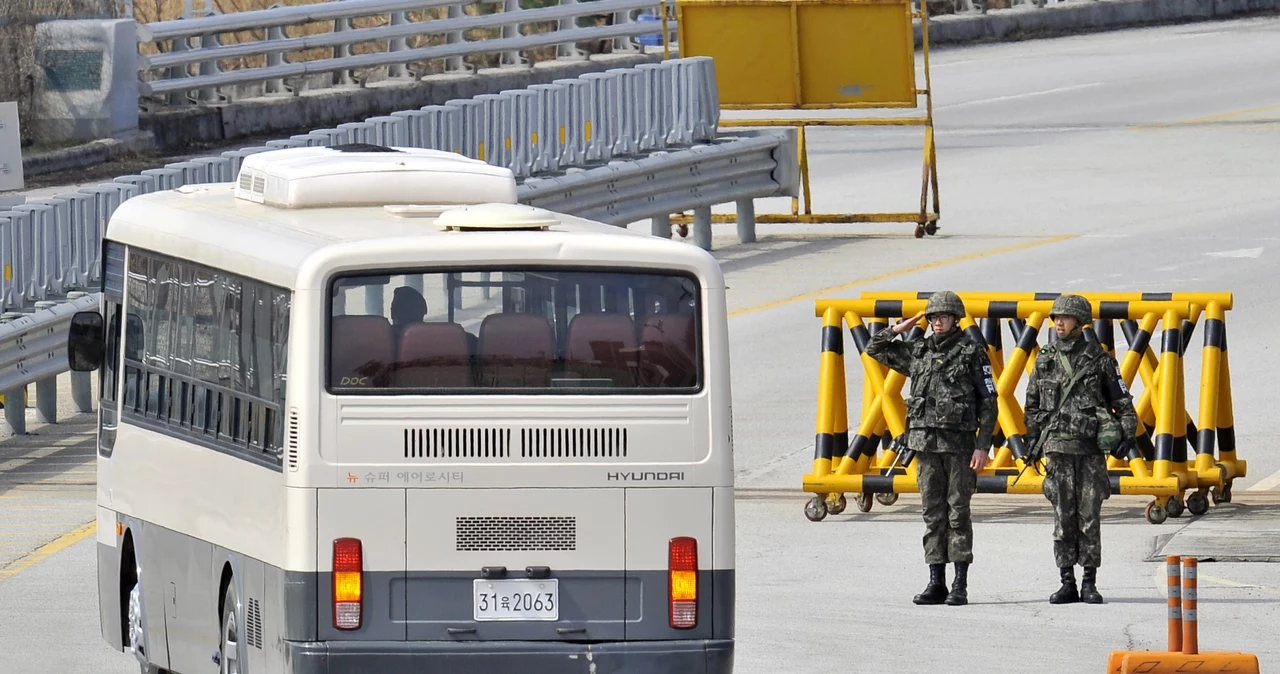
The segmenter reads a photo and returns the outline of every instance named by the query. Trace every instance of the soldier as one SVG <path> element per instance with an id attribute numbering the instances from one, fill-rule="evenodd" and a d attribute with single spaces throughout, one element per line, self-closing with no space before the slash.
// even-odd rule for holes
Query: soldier
<path id="1" fill-rule="evenodd" d="M 964 304 L 954 292 L 944 291 L 931 296 L 924 312 L 877 333 L 869 342 L 865 353 L 885 365 L 911 378 L 911 395 L 907 399 L 906 450 L 915 452 L 926 533 L 923 540 L 926 561 L 930 569 L 930 579 L 924 591 L 914 597 L 914 604 L 967 604 L 967 571 L 973 557 L 970 501 L 976 486 L 976 473 L 987 465 L 997 413 L 996 391 L 991 375 L 991 364 L 984 347 L 968 337 L 958 325 L 965 312 Z M 927 317 L 934 334 L 909 344 L 892 340 L 915 326 L 922 316 Z M 946 588 L 946 562 L 955 564 L 955 579 L 949 595 Z"/>
<path id="2" fill-rule="evenodd" d="M 1092 309 L 1088 300 L 1078 295 L 1060 295 L 1049 312 L 1059 338 L 1041 349 L 1028 382 L 1025 409 L 1028 446 L 1033 457 L 1048 456 L 1043 494 L 1053 504 L 1055 519 L 1053 555 L 1060 570 L 1061 588 L 1049 597 L 1052 604 L 1079 602 L 1104 603 L 1096 587 L 1096 572 L 1101 563 L 1100 515 L 1102 501 L 1111 496 L 1105 456 L 1106 452 L 1126 453 L 1133 445 L 1138 419 L 1115 358 L 1095 342 L 1083 339 L 1083 326 L 1092 321 Z M 1076 586 L 1074 567 L 1077 563 L 1084 568 L 1079 591 Z"/>

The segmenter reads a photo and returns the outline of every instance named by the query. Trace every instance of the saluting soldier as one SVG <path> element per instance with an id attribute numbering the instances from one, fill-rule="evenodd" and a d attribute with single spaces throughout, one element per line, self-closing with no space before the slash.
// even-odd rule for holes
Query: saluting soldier
<path id="1" fill-rule="evenodd" d="M 1101 563 L 1100 513 L 1102 501 L 1111 496 L 1105 456 L 1108 452 L 1125 453 L 1133 444 L 1138 422 L 1131 395 L 1123 380 L 1116 359 L 1095 342 L 1083 338 L 1083 327 L 1092 321 L 1092 305 L 1083 296 L 1066 294 L 1056 298 L 1050 313 L 1059 339 L 1041 348 L 1027 386 L 1025 406 L 1026 435 L 1033 457 L 1048 457 L 1042 492 L 1053 505 L 1055 521 L 1053 550 L 1062 585 L 1050 598 L 1052 605 L 1082 601 L 1097 604 L 1104 601 L 1096 586 L 1096 572 Z M 1081 585 L 1077 591 L 1074 566 L 1084 567 Z"/>
<path id="2" fill-rule="evenodd" d="M 987 465 L 997 416 L 996 391 L 986 350 L 958 327 L 966 312 L 962 300 L 952 291 L 931 294 L 924 312 L 877 333 L 870 341 L 865 352 L 884 365 L 911 378 L 910 396 L 906 400 L 906 449 L 916 453 L 918 487 L 921 495 L 926 532 L 922 542 L 930 573 L 928 585 L 913 601 L 917 604 L 967 604 L 967 572 L 973 558 L 973 531 L 969 505 L 976 486 L 976 473 Z M 933 334 L 914 342 L 893 341 L 896 336 L 908 332 L 924 315 L 927 319 Z M 946 563 L 954 563 L 955 579 L 949 594 L 946 587 Z"/>

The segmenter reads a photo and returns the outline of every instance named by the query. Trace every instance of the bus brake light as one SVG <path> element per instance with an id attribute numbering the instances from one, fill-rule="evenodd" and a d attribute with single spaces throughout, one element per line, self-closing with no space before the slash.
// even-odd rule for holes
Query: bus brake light
<path id="1" fill-rule="evenodd" d="M 338 538 L 333 542 L 333 610 L 334 628 L 342 630 L 360 629 L 362 622 L 362 581 L 363 565 L 361 540 L 354 538 Z"/>
<path id="2" fill-rule="evenodd" d="M 696 539 L 689 537 L 679 537 L 669 540 L 669 615 L 671 628 L 686 629 L 695 627 L 697 623 L 697 574 L 698 568 Z"/>

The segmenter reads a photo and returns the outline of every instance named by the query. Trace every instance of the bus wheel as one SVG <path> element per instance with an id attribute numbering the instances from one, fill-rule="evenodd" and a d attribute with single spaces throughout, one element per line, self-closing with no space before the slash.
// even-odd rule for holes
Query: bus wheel
<path id="1" fill-rule="evenodd" d="M 145 641 L 145 632 L 143 624 L 141 597 L 141 580 L 135 580 L 128 594 L 127 621 L 129 642 L 128 646 L 138 661 L 141 673 L 146 674 L 148 670 Z"/>
<path id="2" fill-rule="evenodd" d="M 826 503 L 821 496 L 816 496 L 806 502 L 804 510 L 805 516 L 811 521 L 817 522 L 822 520 L 826 517 L 827 513 Z"/>
<path id="3" fill-rule="evenodd" d="M 219 665 L 219 674 L 243 674 L 243 670 L 239 635 L 238 618 L 238 602 L 233 583 L 229 583 L 224 595 L 223 610 L 221 625 L 220 647 L 215 659 Z"/>
<path id="4" fill-rule="evenodd" d="M 167 670 L 161 669 L 148 663 L 148 659 L 145 632 L 145 618 L 143 614 L 141 595 L 141 574 L 137 573 L 139 580 L 133 580 L 128 596 L 128 602 L 126 615 L 129 641 L 127 645 L 137 659 L 141 674 L 170 674 Z"/>

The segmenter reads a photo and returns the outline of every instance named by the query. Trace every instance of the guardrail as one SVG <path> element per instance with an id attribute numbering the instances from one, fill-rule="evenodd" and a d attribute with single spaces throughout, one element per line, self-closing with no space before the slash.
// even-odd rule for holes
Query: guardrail
<path id="1" fill-rule="evenodd" d="M 17 316 L 7 313 L 0 317 L 0 391 L 4 396 L 6 422 L 15 434 L 25 434 L 26 414 L 26 386 L 36 383 L 36 399 L 37 419 L 43 423 L 54 423 L 57 416 L 57 376 L 69 370 L 67 340 L 71 318 L 78 311 L 95 309 L 99 306 L 100 294 L 73 293 L 65 303 L 41 302 L 34 313 Z M 72 372 L 72 396 L 77 412 L 93 412 L 90 373 Z"/>
<path id="2" fill-rule="evenodd" d="M 365 79 L 418 77 L 409 66 L 420 63 L 425 71 L 432 62 L 443 61 L 443 72 L 467 72 L 464 57 L 498 55 L 502 66 L 532 66 L 531 49 L 555 47 L 555 58 L 583 58 L 583 52 L 574 46 L 577 42 L 610 40 L 612 52 L 639 51 L 638 36 L 648 36 L 647 43 L 661 45 L 660 0 L 550 0 L 551 6 L 523 9 L 520 0 L 502 0 L 501 11 L 483 15 L 466 15 L 465 7 L 480 5 L 452 0 L 343 0 L 138 24 L 140 92 L 142 97 L 168 95 L 169 104 L 230 100 L 235 94 L 221 88 L 261 84 L 264 95 L 298 89 L 305 77 L 314 88 L 355 83 L 354 69 L 375 69 Z M 577 27 L 577 19 L 590 16 L 609 17 L 603 25 Z M 424 18 L 429 10 L 444 10 L 448 18 Z M 328 32 L 315 33 L 318 22 L 333 22 Z M 522 34 L 521 26 L 554 28 Z M 327 83 L 310 76 L 335 74 Z M 235 59 L 240 67 L 226 68 L 222 63 Z M 668 35 L 674 36 L 674 19 L 667 22 Z M 352 54 L 359 44 L 367 53 Z M 307 51 L 321 49 L 322 58 Z M 642 12 L 649 21 L 637 21 Z"/>
<path id="3" fill-rule="evenodd" d="M 171 164 L 0 212 L 0 301 L 12 328 L 0 324 L 0 354 L 24 353 L 13 366 L 0 355 L 0 384 L 7 400 L 22 400 L 28 383 L 36 383 L 39 418 L 51 420 L 56 410 L 56 376 L 68 370 L 65 350 L 68 307 L 96 306 L 96 293 L 86 300 L 78 295 L 100 281 L 101 239 L 112 212 L 124 201 L 140 194 L 191 184 L 234 181 L 244 156 L 279 148 L 356 143 L 409 146 L 452 151 L 511 169 L 521 181 L 520 201 L 620 225 L 652 217 L 654 235 L 671 237 L 669 214 L 695 210 L 695 243 L 711 248 L 710 206 L 736 201 L 740 213 L 750 213 L 753 198 L 799 195 L 798 146 L 794 130 L 741 131 L 731 137 L 717 138 L 719 108 L 712 60 L 703 57 L 672 60 L 600 73 L 371 118 L 232 151 Z M 6 406 L 6 419 L 16 432 L 22 433 L 23 406 Z M 755 240 L 750 217 L 739 222 L 739 240 Z M 73 389 L 87 391 L 88 377 L 73 372 Z M 83 411 L 89 411 L 88 397 L 75 403 Z M 56 305 L 49 300 L 76 299 Z M 34 307 L 34 314 L 16 313 Z"/>
<path id="4" fill-rule="evenodd" d="M 653 236 L 671 237 L 669 214 L 694 210 L 694 243 L 705 249 L 711 249 L 711 205 L 736 202 L 739 242 L 755 242 L 754 199 L 777 196 L 797 196 L 800 176 L 796 129 L 739 132 L 739 138 L 669 154 L 661 153 L 632 162 L 598 168 L 554 178 L 528 180 L 518 189 L 521 202 L 621 226 L 649 217 Z"/>

